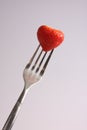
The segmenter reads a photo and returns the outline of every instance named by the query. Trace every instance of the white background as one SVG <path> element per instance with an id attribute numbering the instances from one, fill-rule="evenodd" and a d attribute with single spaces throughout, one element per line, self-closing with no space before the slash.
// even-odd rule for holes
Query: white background
<path id="1" fill-rule="evenodd" d="M 2 128 L 10 112 L 22 90 L 24 85 L 24 82 L 22 76 L 23 70 L 39 43 L 37 39 L 36 33 L 39 26 L 44 24 L 55 28 L 63 31 L 65 35 L 65 39 L 62 45 L 55 49 L 54 53 L 49 64 L 45 74 L 40 82 L 32 87 L 27 95 L 23 105 L 16 121 L 12 129 L 15 130 L 87 130 L 87 1 L 85 0 L 42 0 L 44 1 L 38 0 L 0 0 L 0 129 Z"/>

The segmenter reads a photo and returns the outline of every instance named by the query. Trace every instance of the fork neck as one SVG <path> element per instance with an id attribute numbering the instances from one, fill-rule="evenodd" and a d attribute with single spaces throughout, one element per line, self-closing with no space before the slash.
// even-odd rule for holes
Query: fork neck
<path id="1" fill-rule="evenodd" d="M 21 94 L 18 100 L 21 104 L 24 100 L 25 96 L 27 92 L 27 91 L 24 86 L 24 89 L 23 89 Z"/>

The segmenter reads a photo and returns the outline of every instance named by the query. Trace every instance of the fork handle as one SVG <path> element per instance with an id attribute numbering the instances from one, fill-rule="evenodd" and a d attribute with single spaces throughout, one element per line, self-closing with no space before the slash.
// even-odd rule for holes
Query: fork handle
<path id="1" fill-rule="evenodd" d="M 7 119 L 6 123 L 5 123 L 3 128 L 1 129 L 4 130 L 11 130 L 12 127 L 17 116 L 18 112 L 19 112 L 21 103 L 22 103 L 27 91 L 26 90 L 25 88 L 24 88 L 18 99 L 11 112 L 8 118 Z"/>

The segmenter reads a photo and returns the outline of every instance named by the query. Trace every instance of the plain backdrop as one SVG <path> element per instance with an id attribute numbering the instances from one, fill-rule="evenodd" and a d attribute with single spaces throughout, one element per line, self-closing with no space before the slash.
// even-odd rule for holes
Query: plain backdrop
<path id="1" fill-rule="evenodd" d="M 13 130 L 87 130 L 87 0 L 0 0 L 0 128 L 1 130 L 10 112 L 22 90 L 24 85 L 23 76 L 23 70 L 39 43 L 36 35 L 38 27 L 44 24 L 55 28 L 63 31 L 65 35 L 65 39 L 62 45 L 56 48 L 48 66 L 45 74 L 40 82 L 33 86 L 31 88 L 21 108 L 20 112 L 16 121 L 12 129 Z"/>

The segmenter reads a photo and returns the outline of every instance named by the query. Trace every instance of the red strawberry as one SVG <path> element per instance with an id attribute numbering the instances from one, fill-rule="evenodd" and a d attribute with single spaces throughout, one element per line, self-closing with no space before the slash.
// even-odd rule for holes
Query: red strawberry
<path id="1" fill-rule="evenodd" d="M 53 49 L 60 45 L 64 39 L 64 35 L 62 31 L 54 29 L 54 28 L 49 27 L 45 25 L 41 25 L 43 26 L 40 26 L 37 32 L 37 36 L 40 43 L 44 51 L 48 51 Z"/>

